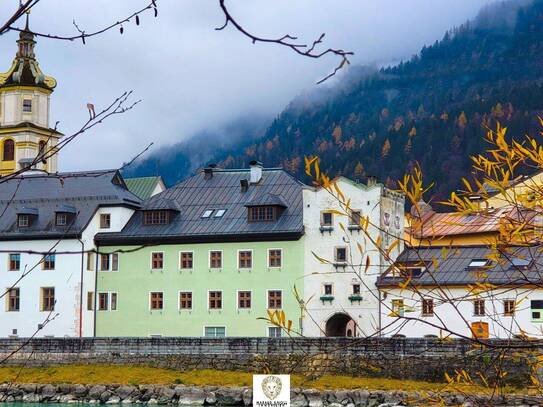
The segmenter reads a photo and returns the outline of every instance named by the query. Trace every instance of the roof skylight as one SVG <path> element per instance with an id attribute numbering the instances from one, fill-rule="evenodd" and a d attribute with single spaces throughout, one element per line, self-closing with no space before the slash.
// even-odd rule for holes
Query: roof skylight
<path id="1" fill-rule="evenodd" d="M 532 260 L 523 258 L 513 257 L 515 258 L 510 259 L 511 267 L 514 268 L 527 268 L 531 266 Z"/>
<path id="2" fill-rule="evenodd" d="M 486 259 L 472 259 L 468 267 L 471 268 L 479 268 L 484 267 L 488 265 L 488 260 Z"/>
<path id="3" fill-rule="evenodd" d="M 208 218 L 212 215 L 213 211 L 214 210 L 205 210 L 203 214 L 202 213 L 202 218 Z"/>
<path id="4" fill-rule="evenodd" d="M 219 218 L 223 216 L 225 214 L 226 210 L 224 209 L 220 209 L 216 211 L 214 215 L 215 218 Z"/>

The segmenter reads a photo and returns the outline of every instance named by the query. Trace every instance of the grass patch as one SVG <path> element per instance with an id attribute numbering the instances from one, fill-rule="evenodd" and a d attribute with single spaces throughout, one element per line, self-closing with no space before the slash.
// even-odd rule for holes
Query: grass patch
<path id="1" fill-rule="evenodd" d="M 72 384 L 127 384 L 131 385 L 150 384 L 166 385 L 173 384 L 179 384 L 201 386 L 207 385 L 236 386 L 252 386 L 252 373 L 209 370 L 197 370 L 184 372 L 167 369 L 137 366 L 99 365 L 70 365 L 45 368 L 26 368 L 4 367 L 0 368 L 0 382 L 37 383 L 44 384 L 48 383 L 55 384 L 65 383 Z M 362 377 L 336 376 L 324 376 L 315 380 L 308 380 L 298 375 L 291 375 L 291 387 L 313 388 L 322 390 L 362 388 L 372 390 L 434 391 L 453 390 L 444 383 L 434 383 L 418 381 Z M 489 390 L 479 386 L 461 385 L 455 385 L 455 389 L 469 393 L 485 393 Z M 510 393 L 516 389 L 505 389 Z"/>

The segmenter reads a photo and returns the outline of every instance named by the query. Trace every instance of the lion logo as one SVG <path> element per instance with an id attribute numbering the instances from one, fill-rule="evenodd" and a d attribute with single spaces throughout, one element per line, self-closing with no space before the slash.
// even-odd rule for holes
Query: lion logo
<path id="1" fill-rule="evenodd" d="M 276 376 L 266 376 L 263 380 L 261 385 L 263 392 L 268 399 L 273 400 L 277 398 L 281 392 L 282 388 L 282 383 L 280 378 Z"/>

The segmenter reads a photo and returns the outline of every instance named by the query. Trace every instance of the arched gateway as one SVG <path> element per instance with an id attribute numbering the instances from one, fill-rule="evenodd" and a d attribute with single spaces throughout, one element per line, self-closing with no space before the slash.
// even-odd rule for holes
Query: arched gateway
<path id="1" fill-rule="evenodd" d="M 325 330 L 325 335 L 328 337 L 352 337 L 356 336 L 356 323 L 348 314 L 344 313 L 336 313 L 330 317 L 326 323 Z"/>

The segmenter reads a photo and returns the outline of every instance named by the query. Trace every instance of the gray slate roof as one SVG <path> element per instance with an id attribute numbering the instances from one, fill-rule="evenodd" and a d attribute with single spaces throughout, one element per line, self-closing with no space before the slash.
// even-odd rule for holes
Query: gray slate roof
<path id="1" fill-rule="evenodd" d="M 213 177 L 205 179 L 203 171 L 146 200 L 143 205 L 144 209 L 174 209 L 173 218 L 168 225 L 143 225 L 143 211 L 137 211 L 120 233 L 97 234 L 96 241 L 101 244 L 125 244 L 167 242 L 248 241 L 261 240 L 299 239 L 303 233 L 303 214 L 302 191 L 304 185 L 282 169 L 264 169 L 261 181 L 257 184 L 249 184 L 247 192 L 242 192 L 239 181 L 250 178 L 249 170 L 231 170 L 213 169 Z M 248 210 L 246 205 L 265 196 L 275 196 L 271 201 L 266 198 L 266 204 L 281 204 L 286 206 L 275 222 L 248 222 Z M 205 210 L 227 210 L 222 217 L 213 217 L 201 218 Z"/>
<path id="2" fill-rule="evenodd" d="M 5 180 L 0 179 L 0 240 L 57 238 L 64 237 L 78 237 L 87 225 L 98 208 L 102 206 L 126 206 L 138 208 L 141 202 L 139 198 L 127 190 L 121 175 L 116 170 L 49 174 L 39 174 L 25 175 Z M 55 212 L 72 212 L 75 210 L 76 215 L 74 221 L 69 227 L 60 227 L 55 225 Z M 17 228 L 17 216 L 18 212 L 37 216 L 31 226 L 27 228 Z"/>
<path id="3" fill-rule="evenodd" d="M 442 247 L 408 248 L 398 257 L 396 264 L 426 265 L 426 269 L 420 277 L 413 277 L 411 283 L 418 286 L 435 286 L 436 282 L 440 285 L 462 285 L 480 283 L 489 283 L 495 285 L 510 285 L 539 284 L 543 283 L 543 246 L 521 247 L 511 247 L 500 250 L 500 261 L 490 261 L 488 266 L 478 270 L 468 267 L 473 259 L 489 259 L 496 251 L 486 246 L 462 246 L 446 249 L 447 253 L 444 259 Z M 377 286 L 396 286 L 406 279 L 401 277 L 392 277 L 390 269 L 378 278 Z M 514 264 L 528 263 L 529 267 L 522 267 Z M 433 263 L 433 259 L 437 259 L 437 270 Z"/>

